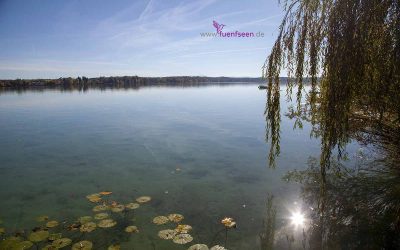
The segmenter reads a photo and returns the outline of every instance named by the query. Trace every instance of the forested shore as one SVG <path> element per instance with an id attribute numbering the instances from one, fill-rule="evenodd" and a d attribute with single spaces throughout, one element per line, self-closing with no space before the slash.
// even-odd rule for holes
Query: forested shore
<path id="1" fill-rule="evenodd" d="M 133 87 L 161 85 L 175 86 L 185 86 L 200 85 L 214 83 L 261 83 L 263 82 L 262 78 L 236 77 L 214 77 L 192 76 L 182 76 L 160 77 L 148 77 L 130 76 L 108 77 L 103 77 L 89 78 L 84 76 L 80 76 L 75 78 L 70 77 L 66 78 L 50 79 L 26 79 L 4 80 L 0 80 L 0 88 L 7 89 L 19 89 L 41 87 L 67 87 L 74 88 L 103 87 Z"/>

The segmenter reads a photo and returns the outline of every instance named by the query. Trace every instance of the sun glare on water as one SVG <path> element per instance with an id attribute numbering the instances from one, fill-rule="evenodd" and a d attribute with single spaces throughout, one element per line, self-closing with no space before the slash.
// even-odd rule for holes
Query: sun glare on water
<path id="1" fill-rule="evenodd" d="M 303 214 L 299 212 L 296 212 L 292 214 L 291 218 L 290 218 L 293 225 L 297 227 L 300 226 L 304 226 L 305 218 Z"/>

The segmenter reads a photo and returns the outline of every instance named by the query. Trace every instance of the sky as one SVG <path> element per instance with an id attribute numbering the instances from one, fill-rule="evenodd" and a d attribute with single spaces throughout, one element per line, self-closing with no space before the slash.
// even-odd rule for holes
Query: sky
<path id="1" fill-rule="evenodd" d="M 249 0 L 245 1 L 223 0 L 127 0 L 111 1 L 89 0 L 0 0 L 0 79 L 33 78 L 52 78 L 85 76 L 89 77 L 134 75 L 143 76 L 220 76 L 243 77 L 260 77 L 262 66 L 276 38 L 278 27 L 283 16 L 283 6 L 279 5 L 278 0 Z M 217 33 L 212 21 L 224 25 L 222 32 L 244 32 L 263 33 L 265 37 L 203 37 L 201 33 Z"/>

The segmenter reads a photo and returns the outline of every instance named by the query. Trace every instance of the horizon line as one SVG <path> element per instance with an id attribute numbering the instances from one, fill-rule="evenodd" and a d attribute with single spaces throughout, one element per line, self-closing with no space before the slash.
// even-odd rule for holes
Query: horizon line
<path id="1" fill-rule="evenodd" d="M 219 78 L 223 77 L 230 78 L 250 78 L 254 79 L 261 78 L 259 79 L 265 78 L 261 76 L 255 77 L 257 76 L 214 76 L 194 75 L 178 75 L 158 76 L 149 76 L 129 75 L 111 75 L 105 76 L 87 77 L 83 75 L 79 75 L 75 77 L 70 76 L 64 77 L 61 76 L 57 78 L 0 78 L 0 81 L 4 81 L 9 80 L 13 81 L 18 80 L 54 80 L 62 78 L 62 79 L 67 78 L 71 78 L 76 79 L 79 77 L 85 77 L 89 79 L 101 78 L 120 77 L 130 77 L 151 78 L 161 78 L 180 77 L 198 77 L 215 78 Z M 288 76 L 279 76 L 279 78 L 288 78 Z"/>

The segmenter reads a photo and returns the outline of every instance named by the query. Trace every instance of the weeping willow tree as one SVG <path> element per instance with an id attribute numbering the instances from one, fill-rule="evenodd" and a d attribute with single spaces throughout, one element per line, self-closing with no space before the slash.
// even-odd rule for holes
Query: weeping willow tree
<path id="1" fill-rule="evenodd" d="M 274 165 L 275 156 L 279 154 L 280 110 L 280 74 L 284 70 L 288 73 L 287 96 L 296 95 L 297 111 L 301 112 L 301 101 L 306 101 L 312 115 L 311 122 L 321 138 L 321 155 L 320 162 L 322 174 L 329 165 L 333 150 L 337 150 L 338 158 L 342 157 L 345 145 L 349 142 L 350 118 L 355 115 L 363 119 L 364 126 L 386 126 L 395 134 L 400 134 L 399 124 L 400 110 L 400 0 L 287 0 L 282 3 L 285 13 L 276 41 L 263 67 L 263 75 L 267 80 L 267 103 L 265 112 L 267 121 L 267 138 L 271 141 L 270 156 L 270 164 Z M 305 85 L 311 85 L 310 90 L 304 95 Z"/>

